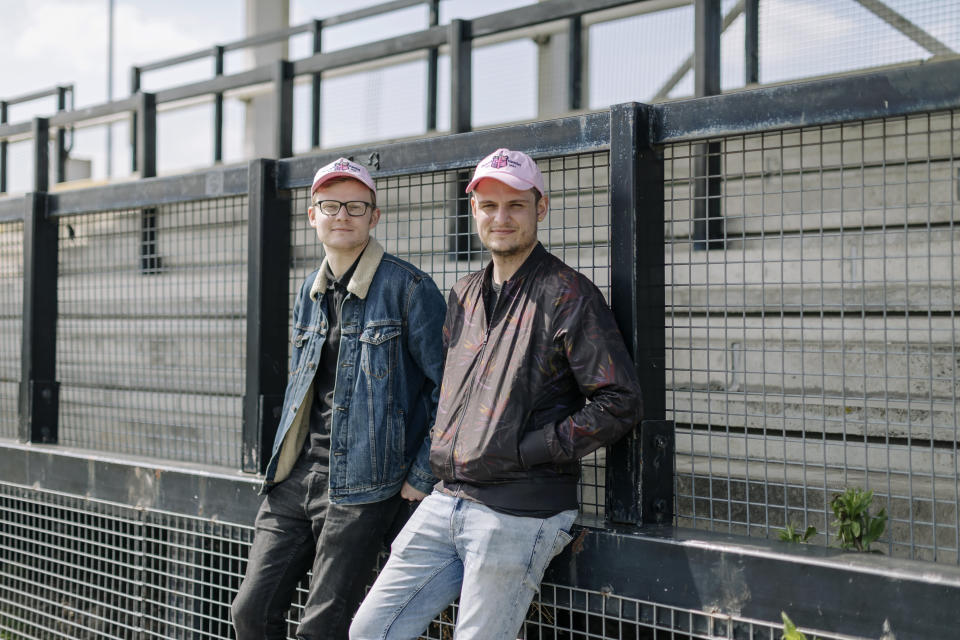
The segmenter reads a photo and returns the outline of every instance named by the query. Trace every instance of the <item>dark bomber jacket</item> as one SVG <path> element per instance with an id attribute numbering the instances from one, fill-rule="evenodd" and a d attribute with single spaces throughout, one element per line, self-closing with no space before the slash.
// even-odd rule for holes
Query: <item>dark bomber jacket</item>
<path id="1" fill-rule="evenodd" d="M 493 264 L 460 280 L 451 290 L 443 332 L 445 367 L 430 455 L 431 466 L 447 491 L 462 493 L 494 508 L 551 511 L 577 508 L 576 486 L 579 476 L 579 459 L 599 447 L 614 442 L 640 422 L 643 404 L 636 373 L 612 314 L 598 289 L 590 280 L 538 245 L 512 278 L 505 282 L 489 323 L 482 296 L 489 285 Z"/>

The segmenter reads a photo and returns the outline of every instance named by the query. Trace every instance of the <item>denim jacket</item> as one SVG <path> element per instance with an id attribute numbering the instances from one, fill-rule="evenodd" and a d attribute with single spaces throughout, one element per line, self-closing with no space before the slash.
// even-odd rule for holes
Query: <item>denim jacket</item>
<path id="1" fill-rule="evenodd" d="M 445 315 L 445 301 L 429 275 L 384 251 L 379 243 L 371 238 L 347 287 L 340 312 L 341 334 L 330 441 L 329 500 L 339 504 L 360 504 L 381 501 L 397 493 L 405 480 L 418 490 L 428 493 L 436 482 L 429 464 L 430 432 L 435 418 L 442 373 L 442 326 Z M 310 407 L 314 397 L 313 384 L 327 330 L 327 320 L 321 300 L 327 289 L 326 261 L 303 282 L 294 306 L 290 366 L 281 417 L 265 475 L 264 492 L 287 477 L 300 454 L 309 431 Z"/>

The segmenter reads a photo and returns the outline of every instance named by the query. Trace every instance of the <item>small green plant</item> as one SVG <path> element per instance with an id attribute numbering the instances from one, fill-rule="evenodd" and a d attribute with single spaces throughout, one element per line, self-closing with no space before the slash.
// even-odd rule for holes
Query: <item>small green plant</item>
<path id="1" fill-rule="evenodd" d="M 786 613 L 782 611 L 781 613 L 784 624 L 784 630 L 780 640 L 807 640 L 806 636 L 798 630 Z M 816 636 L 813 640 L 817 640 Z"/>
<path id="2" fill-rule="evenodd" d="M 836 527 L 840 547 L 846 550 L 855 549 L 861 552 L 870 551 L 870 544 L 877 540 L 884 531 L 887 519 L 885 509 L 881 509 L 876 516 L 870 516 L 869 509 L 873 496 L 872 490 L 865 492 L 858 488 L 848 488 L 844 493 L 835 495 L 830 503 L 836 519 L 832 524 Z"/>
<path id="3" fill-rule="evenodd" d="M 802 534 L 797 531 L 792 523 L 787 523 L 785 529 L 779 532 L 779 539 L 784 542 L 801 543 L 806 543 L 812 536 L 816 535 L 817 531 L 816 527 L 812 526 L 808 526 L 806 530 Z"/>

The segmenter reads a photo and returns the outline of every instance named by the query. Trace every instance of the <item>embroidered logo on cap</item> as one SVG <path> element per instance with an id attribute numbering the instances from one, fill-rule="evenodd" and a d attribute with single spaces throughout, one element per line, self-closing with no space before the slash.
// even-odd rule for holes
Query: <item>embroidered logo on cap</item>
<path id="1" fill-rule="evenodd" d="M 341 162 L 336 162 L 333 166 L 333 171 L 350 171 L 355 173 L 359 172 L 357 168 L 347 161 L 343 161 Z"/>
<path id="2" fill-rule="evenodd" d="M 493 157 L 490 162 L 490 167 L 494 169 L 498 169 L 508 166 L 509 158 L 506 154 L 502 153 L 501 154 Z"/>

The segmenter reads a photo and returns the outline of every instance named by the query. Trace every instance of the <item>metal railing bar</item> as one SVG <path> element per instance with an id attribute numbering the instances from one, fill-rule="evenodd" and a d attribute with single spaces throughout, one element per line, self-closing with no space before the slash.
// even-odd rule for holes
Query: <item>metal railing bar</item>
<path id="1" fill-rule="evenodd" d="M 0 198 L 0 223 L 6 223 L 20 221 L 24 220 L 24 215 L 26 204 L 26 197 L 8 197 Z"/>
<path id="2" fill-rule="evenodd" d="M 55 96 L 59 95 L 62 91 L 74 91 L 74 85 L 72 84 L 59 85 L 50 89 L 42 90 L 22 95 L 12 98 L 5 99 L 2 101 L 8 105 L 24 103 L 47 97 Z"/>
<path id="3" fill-rule="evenodd" d="M 107 210 L 134 208 L 230 196 L 245 195 L 247 191 L 247 166 L 232 166 L 187 175 L 143 179 L 133 183 L 114 184 L 72 191 L 66 191 L 50 194 L 50 216 L 57 217 Z M 0 202 L 0 213 L 4 209 Z"/>
<path id="4" fill-rule="evenodd" d="M 471 167 L 480 159 L 508 139 L 514 147 L 522 148 L 534 158 L 539 157 L 606 150 L 609 145 L 609 114 L 605 111 L 525 124 L 353 149 L 327 152 L 316 155 L 279 160 L 278 175 L 279 188 L 286 189 L 304 187 L 310 184 L 317 166 L 343 155 L 348 155 L 358 162 L 367 163 L 372 157 L 376 165 L 374 173 L 376 177 L 441 171 Z"/>
<path id="5" fill-rule="evenodd" d="M 424 4 L 424 0 L 396 0 L 390 2 L 321 19 L 324 27 L 333 26 L 414 6 Z M 277 42 L 295 35 L 312 32 L 313 22 L 311 22 L 293 26 L 284 29 L 261 34 L 230 42 L 221 45 L 225 51 L 230 51 Z M 215 47 L 209 47 L 204 49 L 140 65 L 134 66 L 141 72 L 151 71 L 201 59 L 215 55 Z"/>
<path id="6" fill-rule="evenodd" d="M 886 71 L 767 87 L 655 105 L 658 116 L 653 123 L 655 143 L 662 144 L 830 124 L 859 120 L 893 117 L 960 107 L 960 94 L 956 81 L 948 81 L 960 77 L 960 57 L 953 59 L 895 68 Z"/>
<path id="7" fill-rule="evenodd" d="M 211 79 L 188 84 L 156 92 L 157 104 L 166 103 L 213 94 L 264 83 L 271 82 L 273 75 L 273 65 L 265 65 L 253 69 L 235 74 L 218 76 Z"/>
<path id="8" fill-rule="evenodd" d="M 375 42 L 315 55 L 294 61 L 294 75 L 319 72 L 412 52 L 416 52 L 446 45 L 448 31 L 446 26 L 437 26 L 417 32 Z"/>

